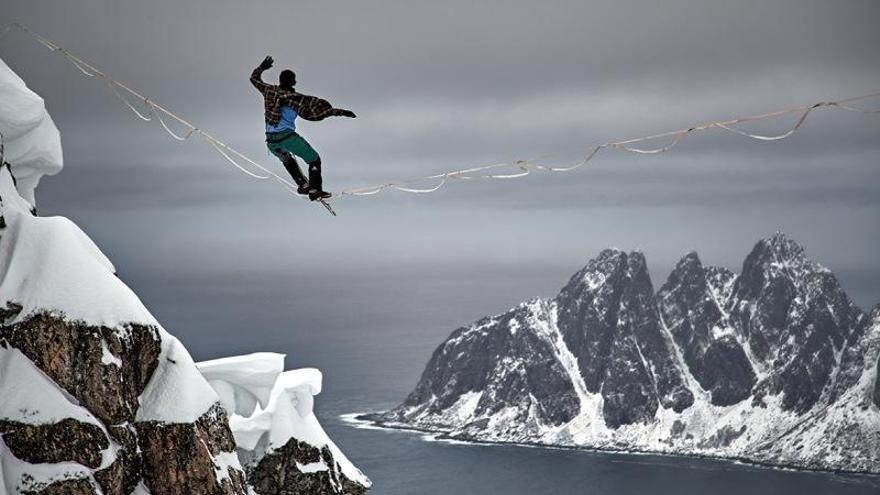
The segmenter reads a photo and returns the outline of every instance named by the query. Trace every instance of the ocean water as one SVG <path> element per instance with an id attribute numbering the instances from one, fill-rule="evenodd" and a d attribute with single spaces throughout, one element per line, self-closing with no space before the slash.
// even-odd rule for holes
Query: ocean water
<path id="1" fill-rule="evenodd" d="M 801 495 L 810 494 L 847 495 L 880 493 L 880 479 L 861 477 L 769 469 L 723 461 L 644 455 L 598 453 L 583 451 L 514 446 L 469 444 L 426 440 L 426 435 L 413 432 L 372 429 L 355 429 L 336 420 L 325 421 L 325 428 L 375 483 L 374 495 L 423 494 L 427 495 L 470 494 L 524 495 L 529 494 L 638 495 L 650 494 L 691 495 Z"/>
<path id="2" fill-rule="evenodd" d="M 309 273 L 271 273 L 203 274 L 180 272 L 142 272 L 121 276 L 134 288 L 163 325 L 185 343 L 196 360 L 257 351 L 286 352 L 288 368 L 314 366 L 324 371 L 324 387 L 315 404 L 316 412 L 331 437 L 374 482 L 373 495 L 490 494 L 519 495 L 533 494 L 660 495 L 739 495 L 880 494 L 880 477 L 850 476 L 763 468 L 724 461 L 662 456 L 615 454 L 515 446 L 481 445 L 434 441 L 422 433 L 357 427 L 340 418 L 345 414 L 387 409 L 399 403 L 415 385 L 432 351 L 458 326 L 505 309 L 533 296 L 555 293 L 557 286 L 538 266 L 531 272 L 460 272 L 449 270 L 349 274 L 340 280 Z"/>

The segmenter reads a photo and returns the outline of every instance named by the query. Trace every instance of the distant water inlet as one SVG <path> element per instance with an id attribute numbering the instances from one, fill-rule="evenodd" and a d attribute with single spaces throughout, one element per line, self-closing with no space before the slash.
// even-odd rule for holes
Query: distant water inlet
<path id="1" fill-rule="evenodd" d="M 478 443 L 444 439 L 441 434 L 379 427 L 370 422 L 356 419 L 359 414 L 344 414 L 331 421 L 331 433 L 359 462 L 374 482 L 372 495 L 437 494 L 500 494 L 509 495 L 562 494 L 607 495 L 706 495 L 802 495 L 815 494 L 864 495 L 880 493 L 880 477 L 775 469 L 724 460 L 630 453 L 612 453 L 545 447 Z"/>

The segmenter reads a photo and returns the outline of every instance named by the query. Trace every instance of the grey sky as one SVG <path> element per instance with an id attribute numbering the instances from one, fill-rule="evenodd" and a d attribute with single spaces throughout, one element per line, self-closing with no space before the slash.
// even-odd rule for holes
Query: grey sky
<path id="1" fill-rule="evenodd" d="M 358 118 L 299 124 L 302 132 L 322 154 L 330 190 L 522 157 L 562 165 L 578 161 L 589 145 L 682 127 L 695 123 L 880 90 L 880 4 L 875 1 L 552 1 L 336 2 L 193 0 L 94 0 L 70 1 L 16 0 L 4 7 L 4 21 L 18 19 L 281 172 L 263 146 L 260 96 L 246 83 L 250 70 L 268 53 L 277 59 L 270 80 L 285 66 L 297 70 L 300 91 L 323 96 L 358 113 Z M 134 287 L 142 274 L 236 272 L 319 273 L 344 285 L 349 274 L 409 273 L 416 281 L 424 268 L 458 274 L 464 282 L 475 273 L 524 273 L 519 287 L 506 275 L 498 290 L 509 290 L 511 306 L 524 294 L 549 295 L 603 246 L 644 250 L 659 287 L 673 262 L 687 250 L 697 249 L 706 262 L 737 268 L 755 240 L 782 229 L 800 241 L 815 259 L 835 270 L 853 297 L 864 307 L 880 302 L 880 166 L 880 118 L 829 110 L 817 112 L 800 135 L 771 145 L 715 132 L 687 139 L 673 154 L 645 157 L 608 153 L 573 175 L 538 176 L 516 181 L 459 184 L 439 194 L 413 197 L 391 192 L 368 199 L 348 199 L 337 204 L 340 216 L 332 220 L 320 208 L 290 199 L 273 184 L 247 179 L 204 146 L 171 142 L 157 125 L 137 122 L 103 87 L 81 76 L 55 55 L 14 32 L 0 42 L 0 54 L 45 100 L 62 133 L 67 167 L 60 176 L 46 179 L 37 193 L 42 212 L 73 217 L 105 249 Z M 771 132 L 792 124 L 786 119 L 754 127 Z"/>

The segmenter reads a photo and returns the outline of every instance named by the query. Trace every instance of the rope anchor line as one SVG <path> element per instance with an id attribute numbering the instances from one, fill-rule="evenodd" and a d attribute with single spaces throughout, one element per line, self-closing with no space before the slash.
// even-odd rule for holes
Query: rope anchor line
<path id="1" fill-rule="evenodd" d="M 671 150 L 692 133 L 713 129 L 719 129 L 760 141 L 778 141 L 790 137 L 799 130 L 813 111 L 820 108 L 833 108 L 865 114 L 879 114 L 880 110 L 867 110 L 848 105 L 851 103 L 880 97 L 880 91 L 871 94 L 789 108 L 772 112 L 727 120 L 710 122 L 682 129 L 620 141 L 610 142 L 593 146 L 583 160 L 571 166 L 557 167 L 520 160 L 451 171 L 424 177 L 344 189 L 333 199 L 339 199 L 346 196 L 372 196 L 389 189 L 416 194 L 434 193 L 455 180 L 490 179 L 513 179 L 525 177 L 536 171 L 555 173 L 573 171 L 587 164 L 603 149 L 613 149 L 641 155 L 661 154 Z M 26 34 L 51 51 L 59 53 L 86 77 L 103 79 L 116 97 L 138 118 L 147 123 L 157 119 L 164 131 L 177 141 L 184 142 L 197 135 L 225 159 L 247 176 L 262 180 L 273 179 L 295 197 L 302 198 L 296 191 L 295 185 L 207 132 L 201 129 L 122 82 L 118 81 L 77 56 L 18 22 L 13 22 L 0 31 L 0 39 L 14 27 Z M 801 114 L 793 127 L 786 132 L 776 135 L 765 135 L 753 133 L 740 129 L 737 125 L 797 113 Z M 671 138 L 669 144 L 656 148 L 642 148 L 633 146 L 662 138 Z M 186 128 L 187 132 L 181 135 L 171 129 L 166 118 Z M 120 91 L 127 93 L 132 99 L 144 102 L 146 113 L 139 110 Z M 437 181 L 432 187 L 420 188 L 416 184 Z M 510 172 L 493 173 L 505 169 Z"/>

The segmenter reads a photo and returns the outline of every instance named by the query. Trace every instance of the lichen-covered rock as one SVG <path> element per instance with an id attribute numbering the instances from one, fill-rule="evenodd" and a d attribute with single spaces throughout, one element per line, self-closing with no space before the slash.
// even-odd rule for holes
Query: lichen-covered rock
<path id="1" fill-rule="evenodd" d="M 143 459 L 143 475 L 145 483 L 153 495 L 232 495 L 245 493 L 244 474 L 236 468 L 215 465 L 215 458 L 224 454 L 234 455 L 235 444 L 229 429 L 226 414 L 221 407 L 216 406 L 194 423 L 177 423 L 171 424 L 152 421 L 136 423 Z M 218 470 L 226 470 L 218 474 Z"/>
<path id="2" fill-rule="evenodd" d="M 136 430 L 130 424 L 113 426 L 108 428 L 110 435 L 117 445 L 116 460 L 109 466 L 104 469 L 95 472 L 94 476 L 105 494 L 130 494 L 141 480 L 142 472 L 141 468 L 142 460 Z"/>
<path id="3" fill-rule="evenodd" d="M 34 488 L 23 491 L 20 495 L 98 495 L 92 483 L 85 479 L 71 479 L 67 480 L 62 480 L 54 482 L 43 487 Z"/>
<path id="4" fill-rule="evenodd" d="M 139 406 L 139 398 L 157 367 L 161 348 L 160 334 L 156 327 L 135 325 L 119 330 L 67 321 L 48 312 L 41 312 L 27 319 L 0 326 L 0 345 L 16 348 L 44 373 L 103 424 L 113 441 L 113 463 L 102 465 L 104 451 L 112 446 L 102 427 L 68 418 L 49 424 L 30 424 L 9 420 L 0 422 L 0 432 L 11 453 L 21 460 L 31 463 L 76 462 L 94 470 L 93 477 L 105 495 L 130 495 L 142 479 L 153 495 L 242 495 L 246 493 L 245 479 L 235 454 L 235 445 L 225 412 L 217 405 L 192 423 L 134 422 Z M 65 480 L 39 489 L 39 493 L 93 493 L 93 484 L 75 480 Z M 8 317 L 15 317 L 15 305 L 10 308 Z"/>
<path id="5" fill-rule="evenodd" d="M 76 462 L 92 468 L 99 468 L 102 458 L 102 451 L 109 447 L 109 442 L 101 428 L 95 425 L 80 422 L 70 418 L 66 418 L 56 423 L 41 425 L 37 425 L 8 421 L 0 421 L 0 433 L 7 446 L 15 457 L 32 464 L 43 463 Z"/>
<path id="6" fill-rule="evenodd" d="M 286 445 L 265 455 L 248 473 L 250 482 L 254 490 L 261 495 L 362 495 L 367 491 L 365 487 L 345 477 L 339 466 L 335 461 L 329 448 L 325 447 L 321 449 L 292 438 Z"/>
<path id="7" fill-rule="evenodd" d="M 92 326 L 82 322 L 68 322 L 61 317 L 47 312 L 40 312 L 22 321 L 0 327 L 0 341 L 5 341 L 22 352 L 56 383 L 77 399 L 79 403 L 108 426 L 134 421 L 140 395 L 156 367 L 161 348 L 158 328 L 135 324 L 124 330 Z"/>

